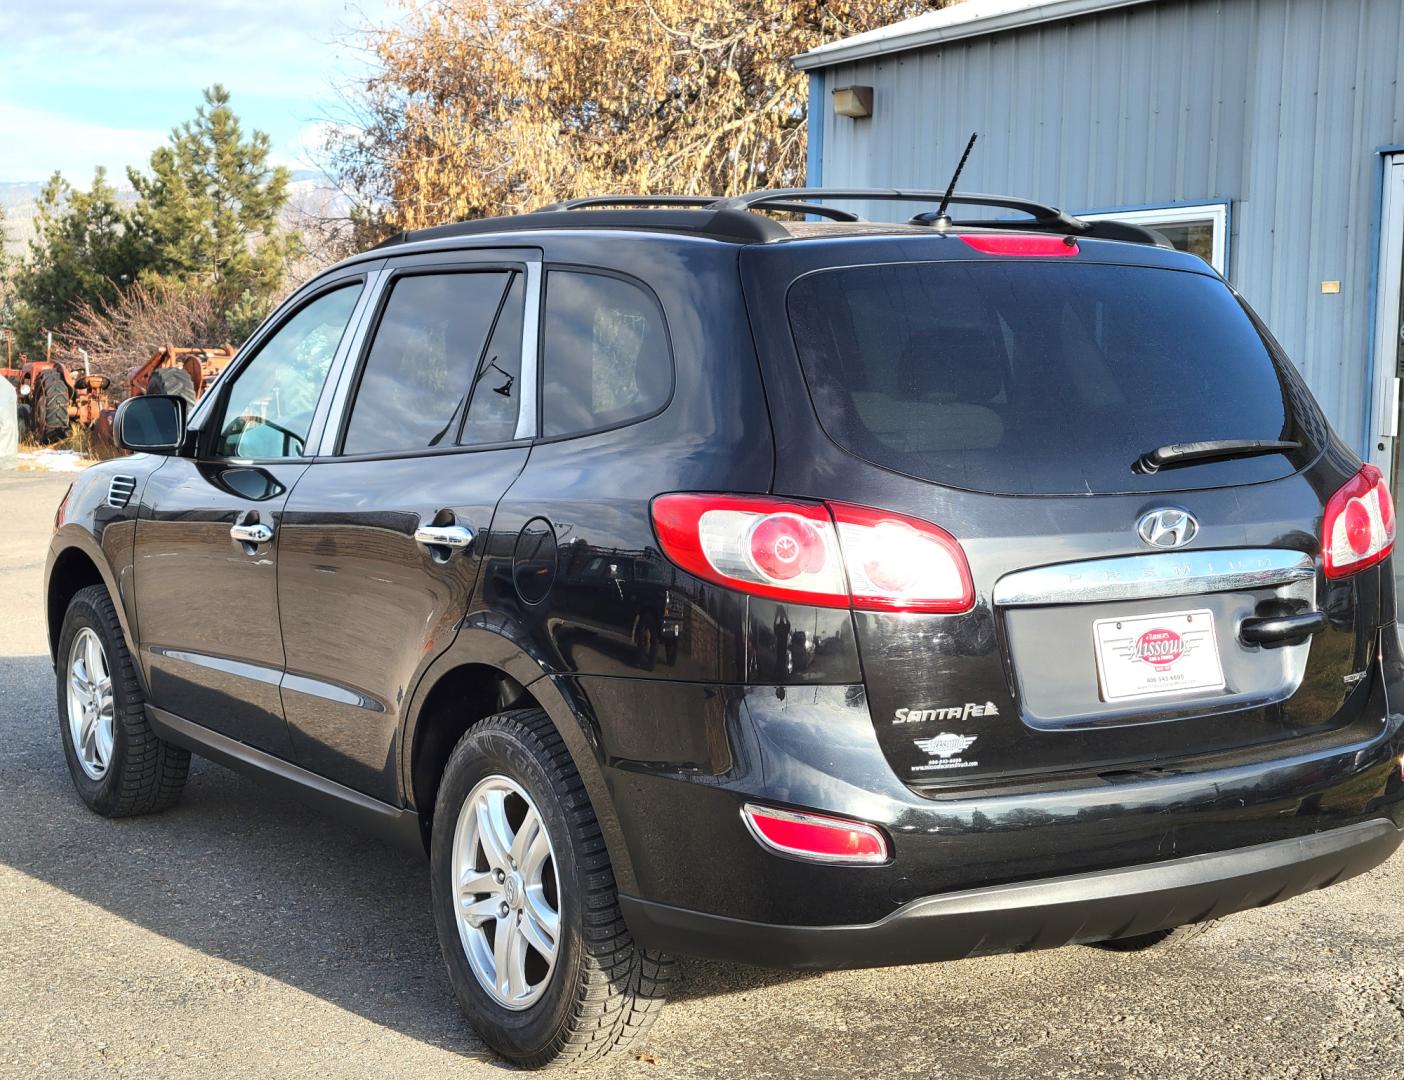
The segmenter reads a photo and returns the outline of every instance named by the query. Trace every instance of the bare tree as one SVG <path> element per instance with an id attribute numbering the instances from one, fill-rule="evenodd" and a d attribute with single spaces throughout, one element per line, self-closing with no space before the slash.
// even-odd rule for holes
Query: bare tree
<path id="1" fill-rule="evenodd" d="M 352 220 L 360 236 L 533 207 L 551 199 L 618 190 L 729 194 L 754 187 L 800 185 L 804 178 L 808 82 L 791 57 L 823 41 L 862 31 L 942 5 L 914 0 L 491 0 L 405 0 L 401 21 L 366 32 L 375 71 L 351 98 L 357 122 L 332 130 L 331 169 L 362 206 Z"/>

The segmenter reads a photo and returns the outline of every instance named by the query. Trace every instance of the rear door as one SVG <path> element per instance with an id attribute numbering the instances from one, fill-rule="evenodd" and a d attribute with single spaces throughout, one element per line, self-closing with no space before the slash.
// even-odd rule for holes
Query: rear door
<path id="1" fill-rule="evenodd" d="M 397 790 L 397 742 L 403 708 L 424 669 L 451 644 L 470 598 L 496 503 L 526 462 L 534 418 L 535 322 L 540 262 L 534 249 L 415 256 L 393 261 L 382 276 L 365 340 L 341 385 L 319 457 L 305 472 L 288 502 L 281 531 L 278 591 L 286 659 L 282 696 L 298 761 L 310 770 L 378 798 L 392 800 Z M 523 351 L 534 359 L 524 370 Z"/>
<path id="2" fill-rule="evenodd" d="M 168 459 L 146 484 L 134 544 L 134 587 L 141 628 L 141 658 L 147 672 L 153 705 L 279 756 L 291 756 L 278 688 L 284 660 L 278 613 L 277 565 L 284 508 L 288 493 L 305 473 L 326 412 L 323 390 L 361 312 L 370 271 L 359 269 L 317 283 L 245 349 L 238 364 L 195 416 L 195 455 Z"/>
<path id="3" fill-rule="evenodd" d="M 1359 466 L 1333 438 L 1293 368 L 1222 281 L 1177 256 L 1150 251 L 1138 266 L 1120 245 L 1092 242 L 1059 257 L 1013 259 L 976 253 L 953 238 L 902 242 L 900 250 L 836 270 L 818 265 L 763 273 L 764 254 L 752 257 L 746 278 L 754 303 L 787 314 L 784 334 L 766 326 L 767 393 L 792 454 L 777 459 L 777 493 L 855 502 L 925 518 L 953 533 L 969 559 L 977 597 L 973 611 L 958 615 L 855 614 L 870 709 L 888 759 L 909 784 L 942 786 L 1067 771 L 1158 768 L 1196 755 L 1237 752 L 1369 723 L 1359 705 L 1374 691 L 1369 669 L 1379 620 L 1376 571 L 1328 583 L 1320 571 L 1318 538 L 1325 501 Z M 1294 444 L 1281 450 L 1150 471 L 1137 464 L 1145 453 L 1171 443 L 1244 438 Z M 1271 617 L 1326 612 L 1326 625 L 1315 634 L 1252 641 L 1254 624 Z"/>

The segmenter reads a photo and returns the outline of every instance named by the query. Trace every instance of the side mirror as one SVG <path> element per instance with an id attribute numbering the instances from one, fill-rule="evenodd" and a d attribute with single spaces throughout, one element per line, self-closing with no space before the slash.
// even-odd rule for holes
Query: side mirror
<path id="1" fill-rule="evenodd" d="M 113 438 L 118 447 L 137 453 L 174 454 L 183 443 L 185 434 L 184 401 L 180 397 L 148 395 L 129 397 L 119 405 L 113 420 Z"/>

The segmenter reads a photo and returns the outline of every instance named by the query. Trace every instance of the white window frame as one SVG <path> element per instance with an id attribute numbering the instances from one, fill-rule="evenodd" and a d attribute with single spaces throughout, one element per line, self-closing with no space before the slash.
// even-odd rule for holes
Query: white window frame
<path id="1" fill-rule="evenodd" d="M 1219 274 L 1227 277 L 1228 219 L 1229 206 L 1224 202 L 1197 204 L 1182 204 L 1153 208 L 1102 211 L 1078 214 L 1080 218 L 1091 221 L 1117 220 L 1153 228 L 1162 225 L 1175 225 L 1208 220 L 1212 226 L 1212 242 L 1210 263 Z"/>

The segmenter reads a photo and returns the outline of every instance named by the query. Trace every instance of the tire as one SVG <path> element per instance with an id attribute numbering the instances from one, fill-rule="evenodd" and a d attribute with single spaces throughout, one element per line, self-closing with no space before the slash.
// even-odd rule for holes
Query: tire
<path id="1" fill-rule="evenodd" d="M 593 808 L 565 747 L 549 718 L 539 709 L 523 709 L 491 716 L 469 729 L 456 746 L 444 770 L 436 802 L 430 847 L 432 895 L 436 927 L 453 991 L 469 1021 L 493 1050 L 516 1065 L 529 1068 L 574 1067 L 620 1055 L 656 1018 L 675 974 L 672 958 L 636 947 L 622 917 L 609 859 Z M 524 845 L 518 860 L 490 858 L 477 828 L 479 802 L 502 807 L 501 818 Z M 495 990 L 499 933 L 517 933 L 511 926 L 522 927 L 522 978 L 514 988 L 511 977 L 503 980 L 507 994 Z M 471 875 L 480 886 L 465 898 L 480 910 L 461 921 L 456 879 Z M 551 943 L 548 919 L 533 918 L 533 912 L 549 911 L 553 899 L 558 914 L 552 962 L 531 941 Z M 533 820 L 544 828 L 548 857 L 541 857 L 539 843 L 527 844 L 521 834 L 533 835 Z M 495 861 L 510 872 L 496 885 Z"/>
<path id="2" fill-rule="evenodd" d="M 1210 921 L 1159 930 L 1133 936 L 1090 943 L 1093 947 L 1108 951 L 1128 953 L 1167 949 L 1178 946 L 1204 934 L 1217 920 Z"/>
<path id="3" fill-rule="evenodd" d="M 92 811 L 111 819 L 166 810 L 178 801 L 188 775 L 190 753 L 156 737 L 145 716 L 145 699 L 111 599 L 104 585 L 84 587 L 70 600 L 58 641 L 58 714 L 66 760 L 77 792 Z M 70 685 L 74 670 L 81 665 L 82 676 L 92 683 L 92 674 L 105 665 L 108 707 L 96 710 L 93 723 L 85 726 L 83 713 L 74 714 L 84 695 Z M 101 738 L 105 717 L 110 715 L 110 734 Z M 91 744 L 83 734 L 86 729 L 95 733 Z M 95 681 L 102 686 L 101 672 Z M 100 653 L 90 651 L 95 643 Z"/>
<path id="4" fill-rule="evenodd" d="M 178 397 L 185 401 L 187 416 L 197 402 L 193 381 L 188 371 L 183 368 L 165 367 L 152 372 L 144 394 Z"/>
<path id="5" fill-rule="evenodd" d="M 17 428 L 20 439 L 31 438 L 33 410 L 26 399 L 20 398 L 16 412 Z"/>
<path id="6" fill-rule="evenodd" d="M 69 388 L 61 373 L 57 369 L 50 368 L 39 372 L 35 380 L 33 412 L 35 431 L 38 441 L 45 444 L 60 441 L 69 435 L 71 426 L 68 410 L 70 399 Z"/>

